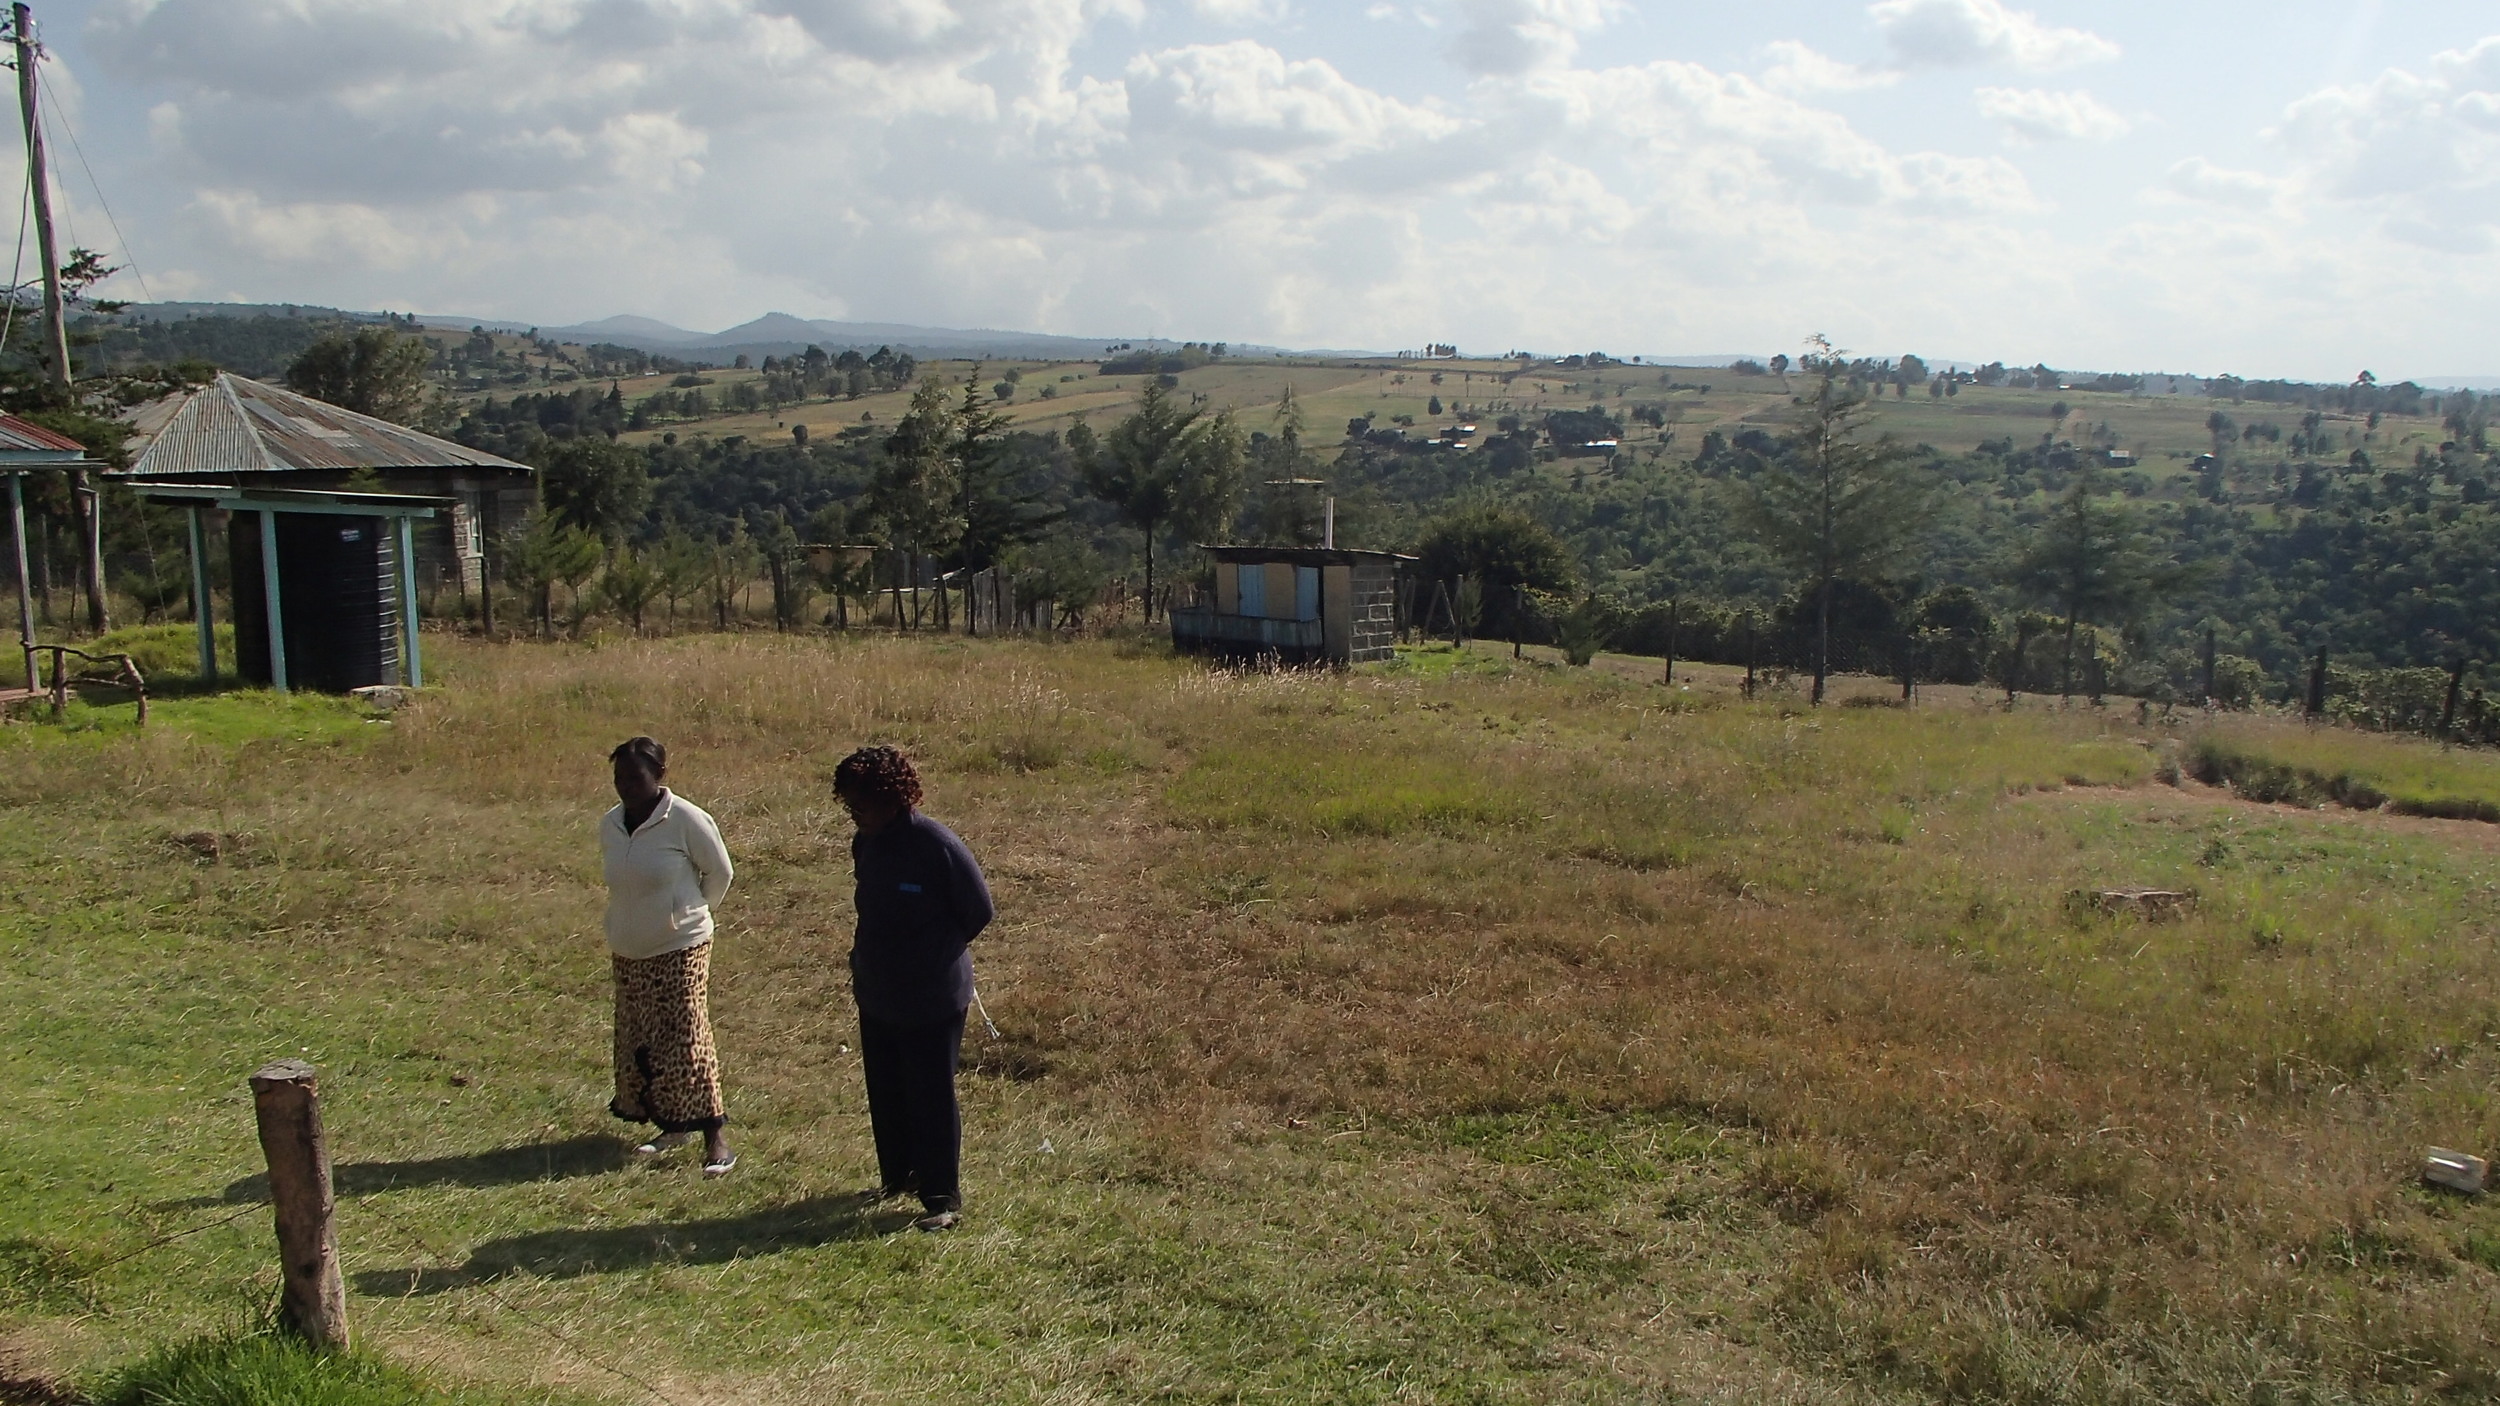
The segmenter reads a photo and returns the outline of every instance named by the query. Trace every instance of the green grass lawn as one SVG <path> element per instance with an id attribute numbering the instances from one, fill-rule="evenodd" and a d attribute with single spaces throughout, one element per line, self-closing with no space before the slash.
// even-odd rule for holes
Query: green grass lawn
<path id="1" fill-rule="evenodd" d="M 1740 702 L 1711 671 L 1672 691 L 1637 673 L 1428 649 L 1345 675 L 1211 673 L 1144 643 L 722 637 L 494 647 L 428 640 L 436 689 L 386 722 L 339 704 L 250 693 L 165 701 L 150 729 L 20 722 L 2 730 L 0 1099 L 21 1146 L 0 1168 L 0 1350 L 108 1396 L 183 1352 L 215 1358 L 276 1282 L 245 1075 L 279 1055 L 321 1067 L 353 1324 L 387 1389 L 533 1401 L 1134 1400 L 2389 1402 L 2500 1391 L 2500 1210 L 2415 1189 L 2422 1149 L 2500 1144 L 2500 855 L 2482 826 L 2250 806 L 2153 782 L 2176 737 L 2114 715 L 1939 700 L 1911 710 Z M 976 846 L 1002 905 L 976 956 L 1002 1039 L 967 1046 L 967 1223 L 930 1237 L 849 1196 L 874 1178 L 841 959 L 849 923 L 846 833 L 825 786 L 833 759 L 869 739 L 901 743 L 926 765 L 933 809 Z M 635 1160 L 606 1115 L 607 983 L 594 844 L 609 745 L 645 730 L 670 743 L 676 786 L 719 816 L 739 861 L 712 988 L 741 1167 L 725 1182 Z M 2196 889 L 2196 912 L 2157 927 L 2075 915 L 2068 891 L 2123 882 Z"/>

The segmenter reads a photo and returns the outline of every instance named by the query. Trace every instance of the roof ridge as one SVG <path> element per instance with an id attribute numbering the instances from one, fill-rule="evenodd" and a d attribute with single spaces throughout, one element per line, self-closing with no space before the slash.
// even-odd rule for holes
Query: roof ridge
<path id="1" fill-rule="evenodd" d="M 311 397 L 293 389 L 221 369 L 209 384 L 183 394 L 120 477 L 238 473 L 344 472 L 364 468 L 514 471 L 535 473 L 530 466 L 417 429 Z"/>

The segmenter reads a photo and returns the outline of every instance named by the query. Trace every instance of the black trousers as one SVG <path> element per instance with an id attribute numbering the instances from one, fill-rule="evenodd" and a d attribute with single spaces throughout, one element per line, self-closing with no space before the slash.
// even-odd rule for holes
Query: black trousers
<path id="1" fill-rule="evenodd" d="M 893 1024 L 862 1015 L 860 1021 L 862 1063 L 881 1184 L 890 1188 L 916 1184 L 922 1203 L 931 1213 L 958 1210 L 961 1127 L 956 1085 L 966 1012 L 956 1011 L 951 1018 L 924 1024 Z"/>

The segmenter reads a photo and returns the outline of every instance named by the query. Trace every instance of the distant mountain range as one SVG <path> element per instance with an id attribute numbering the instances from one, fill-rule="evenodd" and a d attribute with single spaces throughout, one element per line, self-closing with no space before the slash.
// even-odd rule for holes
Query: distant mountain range
<path id="1" fill-rule="evenodd" d="M 833 352 L 854 348 L 867 352 L 884 345 L 922 358 L 1003 358 L 1077 360 L 1101 358 L 1111 346 L 1170 348 L 1179 344 L 1157 338 L 1081 337 L 992 329 L 953 329 L 894 323 L 812 320 L 776 311 L 716 333 L 697 332 L 641 316 L 619 315 L 584 324 L 536 327 L 537 334 L 562 342 L 616 344 L 665 355 L 726 361 L 742 353 L 754 358 L 796 354 L 812 344 Z M 463 327 L 481 324 L 499 330 L 528 331 L 525 325 L 425 314 L 418 320 L 430 326 Z M 1237 347 L 1239 354 L 1277 354 L 1279 348 Z"/>
<path id="2" fill-rule="evenodd" d="M 691 330 L 630 313 L 567 326 L 534 325 L 507 320 L 436 314 L 415 316 L 428 327 L 462 329 L 478 325 L 497 332 L 535 333 L 561 342 L 613 344 L 687 360 L 726 365 L 743 353 L 753 360 L 799 353 L 811 344 L 832 352 L 888 346 L 923 359 L 1095 360 L 1112 348 L 1173 349 L 1180 344 L 1161 338 L 1083 337 L 992 329 L 956 329 L 897 323 L 812 320 L 776 311 L 713 334 Z M 281 317 L 380 322 L 397 315 L 294 304 L 169 302 L 129 304 L 119 316 L 164 322 L 187 317 Z M 1233 355 L 1359 358 L 1388 355 L 1376 350 L 1277 347 L 1233 342 Z M 1653 368 L 1722 368 L 1740 359 L 1768 361 L 1767 354 L 1706 353 L 1644 357 Z M 2431 390 L 2468 389 L 2481 393 L 2500 392 L 2500 379 L 2485 375 L 2412 376 L 2408 378 Z M 2156 394 L 2202 394 L 2202 376 L 2148 375 L 2147 390 Z M 1975 368 L 1977 361 L 1930 357 L 1929 364 L 1938 370 Z M 2092 373 L 2068 371 L 2078 379 Z"/>
<path id="3" fill-rule="evenodd" d="M 1171 349 L 1180 343 L 1160 338 L 1081 337 L 990 329 L 954 329 L 895 323 L 810 320 L 776 311 L 716 333 L 694 331 L 646 317 L 623 314 L 576 325 L 535 325 L 508 320 L 422 313 L 415 320 L 429 327 L 460 329 L 479 326 L 498 332 L 534 333 L 560 342 L 615 344 L 663 355 L 727 363 L 742 353 L 755 359 L 799 353 L 812 344 L 833 353 L 852 348 L 870 352 L 882 345 L 923 358 L 1099 359 L 1112 346 Z M 130 304 L 122 316 L 159 321 L 202 316 L 320 318 L 379 322 L 389 315 L 306 305 L 171 302 Z M 1279 355 L 1283 349 L 1237 345 L 1232 350 L 1241 355 Z"/>

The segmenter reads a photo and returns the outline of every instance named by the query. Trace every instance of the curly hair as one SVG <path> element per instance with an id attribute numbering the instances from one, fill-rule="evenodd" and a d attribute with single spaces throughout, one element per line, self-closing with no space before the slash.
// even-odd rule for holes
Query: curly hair
<path id="1" fill-rule="evenodd" d="M 878 744 L 856 750 L 840 762 L 835 770 L 834 787 L 838 795 L 890 798 L 910 808 L 918 808 L 923 796 L 920 778 L 909 760 L 898 749 Z"/>

